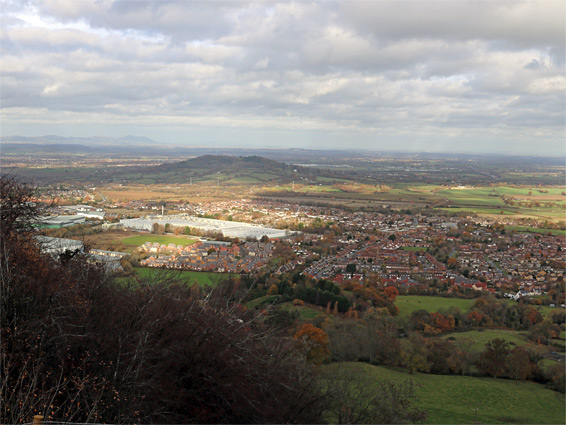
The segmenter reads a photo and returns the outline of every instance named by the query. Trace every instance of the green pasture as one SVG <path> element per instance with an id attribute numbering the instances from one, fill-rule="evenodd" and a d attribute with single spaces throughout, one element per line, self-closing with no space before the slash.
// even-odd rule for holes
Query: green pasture
<path id="1" fill-rule="evenodd" d="M 518 197 L 525 196 L 523 197 L 531 196 L 535 197 L 554 196 L 562 195 L 562 193 L 566 192 L 566 187 L 541 187 L 543 188 L 532 187 L 518 188 L 514 187 L 502 186 L 491 187 L 480 187 L 460 189 L 455 189 L 441 190 L 436 192 L 443 195 L 450 194 L 455 197 L 463 196 L 464 197 L 476 198 L 493 197 L 489 195 L 502 196 Z"/>
<path id="2" fill-rule="evenodd" d="M 499 196 L 489 196 L 490 193 L 495 195 L 492 193 L 485 190 L 475 189 L 459 189 L 457 190 L 445 190 L 437 191 L 436 194 L 445 197 L 450 202 L 456 205 L 491 206 L 504 206 L 505 204 Z"/>
<path id="3" fill-rule="evenodd" d="M 171 270 L 166 270 L 154 268 L 146 268 L 136 267 L 134 270 L 137 278 L 141 280 L 157 281 L 164 280 L 180 281 L 190 285 L 197 283 L 202 287 L 207 286 L 214 288 L 221 282 L 230 278 L 231 277 L 237 277 L 237 274 L 206 272 Z"/>
<path id="4" fill-rule="evenodd" d="M 470 310 L 475 300 L 473 299 L 467 299 L 449 298 L 429 296 L 409 295 L 401 295 L 396 298 L 395 304 L 399 309 L 399 317 L 409 317 L 414 311 L 422 309 L 426 310 L 430 312 L 435 312 L 442 309 L 447 309 L 454 306 L 464 312 Z"/>
<path id="5" fill-rule="evenodd" d="M 311 320 L 320 315 L 326 315 L 326 313 L 311 307 L 307 305 L 301 306 L 294 306 L 292 302 L 287 302 L 282 304 L 281 303 L 281 308 L 288 311 L 297 311 L 301 320 Z"/>
<path id="6" fill-rule="evenodd" d="M 535 306 L 544 318 L 551 317 L 554 312 L 562 311 L 560 307 L 551 307 L 543 305 L 539 305 L 541 306 Z"/>
<path id="7" fill-rule="evenodd" d="M 268 296 L 259 297 L 245 303 L 245 307 L 249 309 L 254 309 L 264 305 L 269 305 L 275 303 L 280 300 L 281 296 L 279 295 L 266 295 Z"/>
<path id="8" fill-rule="evenodd" d="M 539 208 L 536 207 L 532 208 L 519 207 L 517 210 L 517 214 L 538 217 L 542 218 L 559 219 L 566 220 L 566 211 L 558 206 L 555 206 L 551 208 L 544 206 L 542 206 Z"/>
<path id="9" fill-rule="evenodd" d="M 262 182 L 262 181 L 254 177 L 248 176 L 243 176 L 241 177 L 236 177 L 223 182 L 225 182 L 225 183 L 246 184 L 254 184 Z"/>
<path id="10" fill-rule="evenodd" d="M 514 346 L 520 346 L 530 343 L 524 332 L 512 330 L 492 329 L 487 329 L 483 330 L 475 330 L 463 332 L 456 332 L 448 334 L 442 336 L 442 338 L 452 340 L 457 346 L 471 341 L 470 347 L 471 351 L 484 351 L 486 343 L 497 338 L 502 339 Z"/>
<path id="11" fill-rule="evenodd" d="M 134 236 L 123 239 L 122 242 L 127 245 L 140 246 L 147 242 L 163 244 L 167 245 L 172 243 L 176 245 L 180 245 L 184 246 L 192 244 L 198 241 L 194 239 L 167 236 L 157 235 L 153 235 L 149 234 L 147 235 Z"/>
<path id="12" fill-rule="evenodd" d="M 462 212 L 474 214 L 488 214 L 495 215 L 493 214 L 502 215 L 514 215 L 518 213 L 509 209 L 490 208 L 472 207 L 455 207 L 451 208 L 445 207 L 441 207 L 439 208 L 434 208 L 437 210 L 441 210 L 447 212 L 455 213 Z"/>
<path id="13" fill-rule="evenodd" d="M 412 380 L 416 386 L 416 392 L 419 399 L 416 404 L 428 412 L 427 424 L 462 424 L 481 423 L 492 424 L 501 423 L 544 424 L 565 424 L 565 406 L 564 395 L 548 389 L 541 384 L 493 378 L 484 378 L 449 375 L 437 375 L 417 373 L 410 374 L 402 370 L 370 365 L 363 363 L 343 362 L 324 366 L 330 374 L 336 368 L 344 368 L 347 374 L 353 377 L 369 378 L 371 385 L 380 386 L 380 380 L 387 379 L 394 382 L 401 383 L 408 379 Z"/>

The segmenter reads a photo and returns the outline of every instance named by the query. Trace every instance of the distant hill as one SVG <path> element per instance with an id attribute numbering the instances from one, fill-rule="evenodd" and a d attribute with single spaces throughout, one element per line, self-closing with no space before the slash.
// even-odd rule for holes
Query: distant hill
<path id="1" fill-rule="evenodd" d="M 165 172 L 189 170 L 199 169 L 208 172 L 217 172 L 240 171 L 244 169 L 250 170 L 267 171 L 276 171 L 274 170 L 286 171 L 290 169 L 289 165 L 257 155 L 251 156 L 240 157 L 224 155 L 205 155 L 183 161 L 163 164 L 155 168 L 155 171 Z"/>
<path id="2" fill-rule="evenodd" d="M 181 182 L 215 182 L 219 181 L 225 184 L 261 184 L 275 181 L 279 182 L 288 181 L 292 178 L 295 168 L 287 164 L 260 156 L 203 155 L 183 161 L 168 163 L 152 167 L 147 167 L 142 173 L 128 174 L 134 180 L 152 179 L 156 181 Z"/>

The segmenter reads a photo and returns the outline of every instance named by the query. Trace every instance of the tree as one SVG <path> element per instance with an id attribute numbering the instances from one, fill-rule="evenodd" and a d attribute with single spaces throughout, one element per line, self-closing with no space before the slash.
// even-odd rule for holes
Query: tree
<path id="1" fill-rule="evenodd" d="M 451 269 L 456 269 L 459 267 L 459 263 L 457 259 L 452 257 L 448 259 L 447 264 L 448 268 Z"/>
<path id="2" fill-rule="evenodd" d="M 1 225 L 0 230 L 3 239 L 22 236 L 27 237 L 33 230 L 39 216 L 39 211 L 33 199 L 35 189 L 30 186 L 20 183 L 16 177 L 2 175 L 0 178 L 0 221 Z"/>
<path id="3" fill-rule="evenodd" d="M 346 266 L 346 273 L 351 273 L 349 274 L 355 273 L 357 268 L 356 264 L 352 263 Z"/>
<path id="4" fill-rule="evenodd" d="M 507 365 L 510 352 L 509 343 L 501 338 L 496 338 L 486 343 L 484 351 L 480 353 L 476 366 L 481 373 L 490 375 L 494 377 L 503 376 L 507 373 Z"/>
<path id="5" fill-rule="evenodd" d="M 165 226 L 158 223 L 154 223 L 152 227 L 152 230 L 154 234 L 164 234 L 165 232 Z"/>
<path id="6" fill-rule="evenodd" d="M 328 335 L 323 330 L 308 323 L 306 323 L 295 333 L 294 338 L 297 347 L 306 357 L 310 361 L 316 364 L 320 364 L 327 360 L 330 353 L 328 346 Z"/>
<path id="7" fill-rule="evenodd" d="M 394 303 L 399 293 L 398 289 L 393 286 L 389 286 L 385 288 L 384 293 L 384 294 L 387 298 L 388 302 L 393 303 Z"/>
<path id="8" fill-rule="evenodd" d="M 447 374 L 454 370 L 456 366 L 452 363 L 453 353 L 457 350 L 451 342 L 444 339 L 434 338 L 434 339 L 427 341 L 426 348 L 427 346 L 427 362 L 430 368 L 429 371 L 434 374 Z"/>
<path id="9" fill-rule="evenodd" d="M 417 334 L 413 334 L 403 345 L 402 355 L 401 356 L 403 365 L 407 368 L 411 375 L 414 371 L 421 371 L 426 372 L 429 370 L 430 366 L 427 361 L 427 357 L 426 346 L 424 338 Z"/>
<path id="10" fill-rule="evenodd" d="M 535 370 L 536 366 L 531 360 L 531 356 L 529 352 L 524 347 L 518 346 L 511 350 L 508 359 L 508 373 L 511 378 L 518 380 L 524 380 L 529 378 Z"/>

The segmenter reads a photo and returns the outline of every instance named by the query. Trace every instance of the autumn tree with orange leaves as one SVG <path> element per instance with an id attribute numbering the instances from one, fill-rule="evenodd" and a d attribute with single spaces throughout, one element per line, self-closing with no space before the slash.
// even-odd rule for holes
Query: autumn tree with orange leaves
<path id="1" fill-rule="evenodd" d="M 298 349 L 305 354 L 306 358 L 316 364 L 320 364 L 324 362 L 328 359 L 330 353 L 328 345 L 328 335 L 321 329 L 316 327 L 306 322 L 295 334 L 294 337 L 295 342 Z"/>

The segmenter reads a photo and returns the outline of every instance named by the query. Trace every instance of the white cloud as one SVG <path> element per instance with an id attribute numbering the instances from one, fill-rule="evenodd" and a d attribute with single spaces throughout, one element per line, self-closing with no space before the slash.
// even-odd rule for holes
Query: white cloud
<path id="1" fill-rule="evenodd" d="M 507 145 L 514 143 L 542 143 L 552 153 L 564 135 L 564 2 L 545 1 L 465 2 L 458 1 L 298 2 L 98 1 L 46 0 L 39 2 L 8 2 L 2 18 L 2 128 L 50 133 L 51 126 L 84 124 L 85 128 L 131 126 L 129 133 L 136 133 L 136 122 L 161 128 L 162 140 L 182 141 L 181 132 L 199 125 L 215 137 L 221 137 L 223 127 L 240 133 L 243 141 L 247 131 L 277 129 L 284 138 L 292 131 L 309 133 L 288 138 L 298 144 L 305 140 L 326 140 L 333 131 L 333 143 L 352 146 L 348 133 L 353 131 L 370 146 L 387 136 L 408 146 L 424 137 L 469 140 L 475 135 Z"/>

